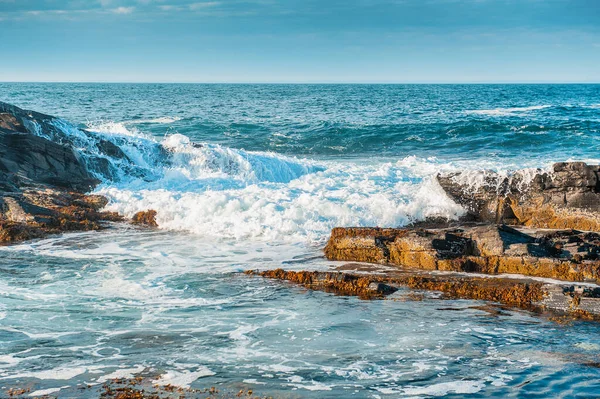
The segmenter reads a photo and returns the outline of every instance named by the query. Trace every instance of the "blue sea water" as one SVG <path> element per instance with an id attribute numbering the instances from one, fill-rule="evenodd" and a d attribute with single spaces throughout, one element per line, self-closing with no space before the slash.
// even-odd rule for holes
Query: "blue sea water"
<path id="1" fill-rule="evenodd" d="M 60 138 L 74 144 L 103 183 L 95 190 L 111 199 L 108 208 L 129 216 L 140 210 L 156 208 L 161 229 L 152 232 L 119 225 L 108 231 L 71 234 L 0 248 L 0 387 L 30 386 L 33 393 L 69 397 L 98 397 L 95 390 L 77 390 L 83 384 L 97 386 L 112 377 L 154 372 L 158 382 L 197 387 L 245 385 L 264 395 L 307 398 L 466 397 L 583 398 L 600 397 L 599 369 L 600 325 L 583 322 L 561 325 L 524 311 L 507 310 L 489 313 L 480 301 L 446 301 L 428 293 L 422 301 L 362 301 L 239 275 L 239 271 L 259 268 L 326 269 L 340 265 L 323 259 L 322 250 L 332 226 L 398 226 L 430 216 L 458 217 L 464 211 L 447 197 L 432 177 L 442 171 L 493 169 L 505 173 L 518 168 L 545 168 L 557 161 L 580 160 L 599 163 L 600 85 L 213 85 L 0 83 L 0 101 L 62 117 Z M 94 136 L 112 141 L 126 153 L 130 161 L 109 159 L 110 171 L 94 167 Z"/>

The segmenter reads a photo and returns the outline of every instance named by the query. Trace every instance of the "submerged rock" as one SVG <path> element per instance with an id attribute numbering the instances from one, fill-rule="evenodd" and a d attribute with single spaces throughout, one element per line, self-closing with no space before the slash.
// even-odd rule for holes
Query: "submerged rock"
<path id="1" fill-rule="evenodd" d="M 261 272 L 249 270 L 245 273 L 249 275 L 258 275 L 268 278 L 291 281 L 309 288 L 313 288 L 336 293 L 342 295 L 353 296 L 357 296 L 370 299 L 375 298 L 379 298 L 397 291 L 397 289 L 369 276 L 359 276 L 351 274 L 336 272 L 330 272 L 286 271 L 282 269 L 276 269 Z"/>
<path id="2" fill-rule="evenodd" d="M 533 170 L 521 170 L 507 177 L 490 171 L 443 174 L 437 175 L 437 181 L 452 199 L 467 209 L 469 219 L 485 222 L 502 223 L 539 228 L 566 229 L 574 229 L 590 231 L 600 231 L 600 165 L 588 165 L 583 162 L 565 162 L 554 164 L 551 171 Z"/>
<path id="3" fill-rule="evenodd" d="M 310 289 L 321 290 L 341 295 L 358 296 L 363 299 L 382 299 L 395 292 L 402 286 L 417 290 L 438 291 L 443 293 L 443 299 L 454 299 L 458 298 L 494 301 L 513 307 L 539 311 L 549 311 L 553 314 L 592 320 L 600 320 L 600 286 L 582 286 L 571 284 L 551 284 L 524 278 L 489 278 L 451 274 L 436 274 L 431 272 L 402 269 L 383 272 L 379 270 L 368 274 L 349 271 L 352 265 L 347 265 L 344 272 L 294 271 L 286 271 L 281 269 L 262 271 L 247 271 L 246 274 L 293 282 Z"/>

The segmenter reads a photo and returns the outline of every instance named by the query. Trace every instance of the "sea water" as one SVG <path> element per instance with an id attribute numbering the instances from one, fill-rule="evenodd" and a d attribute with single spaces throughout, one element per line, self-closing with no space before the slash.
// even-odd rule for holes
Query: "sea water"
<path id="1" fill-rule="evenodd" d="M 507 173 L 518 168 L 547 168 L 555 161 L 576 160 L 600 163 L 600 85 L 215 85 L 0 83 L 0 100 L 63 118 L 55 122 L 62 134 L 48 138 L 73 145 L 102 183 L 94 191 L 111 199 L 107 209 L 129 216 L 140 210 L 157 209 L 159 230 L 146 230 L 118 224 L 106 231 L 67 234 L 0 248 L 0 387 L 30 387 L 32 396 L 46 394 L 62 397 L 98 397 L 98 391 L 77 389 L 83 385 L 99 386 L 112 378 L 156 374 L 156 383 L 188 387 L 245 386 L 264 396 L 312 398 L 459 397 L 600 397 L 600 325 L 584 322 L 558 324 L 525 311 L 488 308 L 483 301 L 441 300 L 434 294 L 425 294 L 420 301 L 363 301 L 239 274 L 246 269 L 326 270 L 341 264 L 325 260 L 321 251 L 333 226 L 370 226 L 397 227 L 429 217 L 458 218 L 465 211 L 446 196 L 434 177 L 439 172 L 462 171 L 477 185 L 477 169 Z M 126 159 L 106 157 L 109 169 L 100 169 L 93 164 L 98 139 L 109 140 L 124 152 Z"/>

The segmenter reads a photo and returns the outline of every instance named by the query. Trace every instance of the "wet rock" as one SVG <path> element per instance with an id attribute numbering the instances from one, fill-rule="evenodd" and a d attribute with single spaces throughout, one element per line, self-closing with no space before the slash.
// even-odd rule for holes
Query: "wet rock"
<path id="1" fill-rule="evenodd" d="M 88 170 L 85 164 L 69 144 L 60 138 L 60 131 L 55 124 L 56 119 L 50 116 L 22 109 L 0 102 L 0 242 L 7 243 L 42 237 L 46 235 L 76 230 L 97 230 L 106 227 L 106 222 L 121 221 L 122 217 L 115 213 L 100 211 L 109 202 L 102 196 L 85 194 L 100 182 Z M 114 148 L 105 143 L 105 150 L 115 152 Z"/>
<path id="2" fill-rule="evenodd" d="M 120 147 L 111 142 L 106 140 L 100 139 L 96 145 L 99 150 L 103 153 L 113 158 L 118 159 L 129 159 L 126 154 L 122 151 Z"/>
<path id="3" fill-rule="evenodd" d="M 549 284 L 524 278 L 485 278 L 454 274 L 436 274 L 429 272 L 405 269 L 367 274 L 357 274 L 350 272 L 288 271 L 277 269 L 264 271 L 247 271 L 246 275 L 254 275 L 266 278 L 289 281 L 311 289 L 326 291 L 341 295 L 359 296 L 363 299 L 382 299 L 394 292 L 400 287 L 406 287 L 417 290 L 437 291 L 443 293 L 442 299 L 472 299 L 498 302 L 513 307 L 539 311 L 548 311 L 558 315 L 567 315 L 572 318 L 582 318 L 592 320 L 600 320 L 600 286 L 580 286 L 569 284 Z M 392 289 L 388 291 L 379 288 L 383 285 Z"/>
<path id="4" fill-rule="evenodd" d="M 600 235 L 573 230 L 557 230 L 553 231 L 533 230 L 521 230 L 504 225 L 472 225 L 459 228 L 433 229 L 423 229 L 335 228 L 324 251 L 327 258 L 331 260 L 358 261 L 393 265 L 416 269 L 493 274 L 519 274 L 573 281 L 600 280 Z"/>
<path id="5" fill-rule="evenodd" d="M 143 225 L 151 227 L 159 227 L 155 219 L 157 214 L 157 212 L 151 209 L 151 210 L 137 212 L 132 218 L 132 223 L 134 224 Z"/>
<path id="6" fill-rule="evenodd" d="M 0 114 L 0 129 L 4 129 L 10 131 L 20 132 L 23 133 L 28 133 L 22 122 L 14 115 L 10 113 L 5 112 Z"/>
<path id="7" fill-rule="evenodd" d="M 20 190 L 26 187 L 32 187 L 36 185 L 49 185 L 77 191 L 88 191 L 100 182 L 88 172 L 85 166 L 77 156 L 70 148 L 30 134 L 10 131 L 0 128 L 0 174 L 1 188 L 12 191 Z"/>
<path id="8" fill-rule="evenodd" d="M 442 174 L 437 176 L 438 182 L 451 198 L 466 208 L 468 212 L 467 219 L 495 223 L 502 223 L 539 228 L 572 229 L 595 231 L 600 230 L 600 166 L 587 164 L 582 162 L 564 162 L 554 164 L 551 171 L 533 170 L 520 170 L 509 176 L 505 176 L 489 171 Z"/>
<path id="9" fill-rule="evenodd" d="M 107 201 L 102 197 L 94 195 L 90 196 L 81 193 L 47 189 L 41 191 L 29 191 L 22 193 L 12 193 L 8 196 L 1 197 L 0 220 L 0 242 L 8 243 L 44 237 L 49 234 L 56 234 L 67 231 L 100 230 L 107 226 L 106 222 L 115 222 L 124 220 L 121 216 L 113 212 L 104 212 L 100 210 Z"/>
<path id="10" fill-rule="evenodd" d="M 381 298 L 396 291 L 398 289 L 372 278 L 347 273 L 335 272 L 314 272 L 304 271 L 300 272 L 292 271 L 286 271 L 282 269 L 276 269 L 262 272 L 254 271 L 247 271 L 246 274 L 251 275 L 257 275 L 268 278 L 290 281 L 304 286 L 310 288 L 331 292 L 342 295 L 351 296 L 358 296 L 366 299 Z"/>

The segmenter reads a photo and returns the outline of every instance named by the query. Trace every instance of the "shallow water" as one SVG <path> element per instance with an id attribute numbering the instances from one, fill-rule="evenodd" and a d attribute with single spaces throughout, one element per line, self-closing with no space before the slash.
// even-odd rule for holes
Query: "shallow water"
<path id="1" fill-rule="evenodd" d="M 403 301 L 405 290 L 395 294 L 397 301 L 362 301 L 241 275 L 240 271 L 259 268 L 326 269 L 340 264 L 324 260 L 321 249 L 332 226 L 365 225 L 398 226 L 436 214 L 456 218 L 463 210 L 447 198 L 432 178 L 439 171 L 490 169 L 504 171 L 520 167 L 546 167 L 556 160 L 597 158 L 600 86 L 305 86 L 0 84 L 0 100 L 66 118 L 65 138 L 78 141 L 83 158 L 94 156 L 88 136 L 83 142 L 75 126 L 86 127 L 121 146 L 132 162 L 110 159 L 114 172 L 96 191 L 111 197 L 109 208 L 130 215 L 139 210 L 157 208 L 161 230 L 149 231 L 118 225 L 107 231 L 69 234 L 0 249 L 0 387 L 26 386 L 62 397 L 97 397 L 95 390 L 78 391 L 79 384 L 99 384 L 111 378 L 145 372 L 163 376 L 157 382 L 196 387 L 243 384 L 261 394 L 288 397 L 600 397 L 600 370 L 590 365 L 600 361 L 600 326 L 594 323 L 558 324 L 525 311 L 488 312 L 480 301 L 444 301 L 429 293 L 420 301 Z M 166 160 L 160 147 L 170 150 Z"/>

